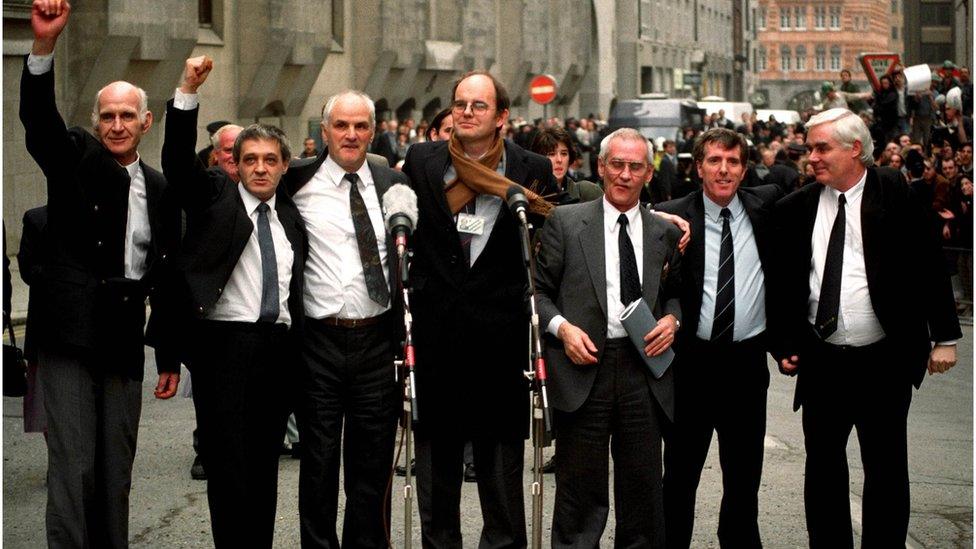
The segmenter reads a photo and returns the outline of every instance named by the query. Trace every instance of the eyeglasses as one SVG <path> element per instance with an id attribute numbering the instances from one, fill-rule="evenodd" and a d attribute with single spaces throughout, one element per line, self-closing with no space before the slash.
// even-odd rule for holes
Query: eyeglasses
<path id="1" fill-rule="evenodd" d="M 452 111 L 456 114 L 462 114 L 470 107 L 473 114 L 479 115 L 483 115 L 489 110 L 490 106 L 486 103 L 482 101 L 465 102 L 465 101 L 458 100 L 451 103 Z"/>
<path id="2" fill-rule="evenodd" d="M 605 166 L 609 169 L 611 173 L 616 174 L 623 172 L 624 168 L 629 168 L 631 173 L 637 175 L 641 174 L 648 168 L 647 164 L 640 162 L 629 162 L 618 159 L 611 159 L 605 162 Z"/>

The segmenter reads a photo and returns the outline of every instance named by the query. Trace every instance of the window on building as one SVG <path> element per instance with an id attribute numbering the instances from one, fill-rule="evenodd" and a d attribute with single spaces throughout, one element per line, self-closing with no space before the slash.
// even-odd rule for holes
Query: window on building
<path id="1" fill-rule="evenodd" d="M 891 39 L 894 40 L 898 40 L 898 35 L 899 35 L 898 31 L 898 27 L 892 25 L 891 30 Z"/>
<path id="2" fill-rule="evenodd" d="M 344 4 L 343 0 L 332 0 L 332 13 L 331 28 L 333 41 L 340 47 L 344 47 Z"/>
<path id="3" fill-rule="evenodd" d="M 789 72 L 791 69 L 791 50 L 789 46 L 782 46 L 781 49 L 780 69 L 784 72 Z"/>
<path id="4" fill-rule="evenodd" d="M 822 71 L 826 70 L 826 50 L 825 46 L 821 45 L 817 45 L 815 51 L 815 71 Z"/>
<path id="5" fill-rule="evenodd" d="M 761 72 L 767 70 L 767 51 L 765 47 L 761 46 L 758 50 L 757 57 L 757 70 Z"/>
<path id="6" fill-rule="evenodd" d="M 841 6 L 829 6 L 829 23 L 831 29 L 841 29 Z"/>
<path id="7" fill-rule="evenodd" d="M 198 23 L 200 27 L 207 28 L 213 28 L 213 4 L 212 0 L 198 0 Z"/>
<path id="8" fill-rule="evenodd" d="M 797 71 L 806 71 L 806 49 L 804 45 L 797 45 L 795 52 L 795 67 Z"/>
<path id="9" fill-rule="evenodd" d="M 806 30 L 806 6 L 796 6 L 794 9 L 795 28 L 799 30 Z"/>
<path id="10" fill-rule="evenodd" d="M 840 46 L 831 46 L 830 55 L 830 71 L 839 71 L 841 68 L 841 50 Z"/>
<path id="11" fill-rule="evenodd" d="M 767 27 L 767 10 L 764 6 L 758 10 L 757 20 L 756 18 L 757 28 L 760 30 L 765 30 Z"/>
<path id="12" fill-rule="evenodd" d="M 897 14 L 898 12 L 898 0 L 891 0 L 891 13 L 893 14 Z"/>
<path id="13" fill-rule="evenodd" d="M 780 10 L 780 30 L 789 30 L 790 26 L 791 26 L 790 22 L 791 18 L 791 12 L 790 8 L 786 7 L 782 7 Z"/>
<path id="14" fill-rule="evenodd" d="M 814 6 L 814 28 L 819 29 L 824 29 L 826 26 L 826 6 Z"/>

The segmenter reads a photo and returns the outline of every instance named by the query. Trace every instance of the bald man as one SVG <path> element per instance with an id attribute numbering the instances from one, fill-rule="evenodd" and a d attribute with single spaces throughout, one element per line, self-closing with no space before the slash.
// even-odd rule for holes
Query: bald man
<path id="1" fill-rule="evenodd" d="M 155 391 L 156 398 L 169 398 L 176 393 L 180 369 L 167 334 L 168 300 L 156 299 L 155 291 L 179 242 L 180 214 L 162 174 L 139 160 L 138 145 L 153 123 L 144 91 L 127 82 L 113 82 L 99 91 L 92 113 L 93 135 L 81 128 L 66 128 L 55 103 L 53 57 L 57 39 L 68 21 L 70 8 L 66 1 L 34 0 L 31 17 L 34 41 L 22 75 L 20 112 L 27 148 L 47 179 L 49 248 L 42 269 L 41 317 L 48 319 L 38 333 L 39 382 L 43 390 L 48 423 L 47 538 L 49 547 L 127 547 L 129 490 L 140 414 L 145 345 L 154 345 L 159 379 Z M 152 315 L 144 334 L 147 296 L 152 302 Z"/>

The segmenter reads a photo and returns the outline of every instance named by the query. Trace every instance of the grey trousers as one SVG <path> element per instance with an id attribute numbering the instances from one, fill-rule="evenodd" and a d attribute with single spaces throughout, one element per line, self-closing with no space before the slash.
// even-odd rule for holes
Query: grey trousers
<path id="1" fill-rule="evenodd" d="M 128 546 L 129 494 L 141 407 L 141 382 L 118 375 L 99 372 L 97 367 L 74 356 L 39 349 L 38 378 L 44 392 L 44 403 L 48 421 L 48 497 L 46 515 L 47 539 L 50 548 L 123 548 Z"/>

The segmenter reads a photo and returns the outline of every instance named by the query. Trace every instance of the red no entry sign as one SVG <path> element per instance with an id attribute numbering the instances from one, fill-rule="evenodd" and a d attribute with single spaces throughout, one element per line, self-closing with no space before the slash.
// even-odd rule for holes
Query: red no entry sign
<path id="1" fill-rule="evenodd" d="M 531 81 L 529 85 L 530 98 L 538 104 L 545 105 L 553 101 L 556 96 L 558 87 L 555 80 L 552 76 L 543 74 L 535 76 Z"/>

